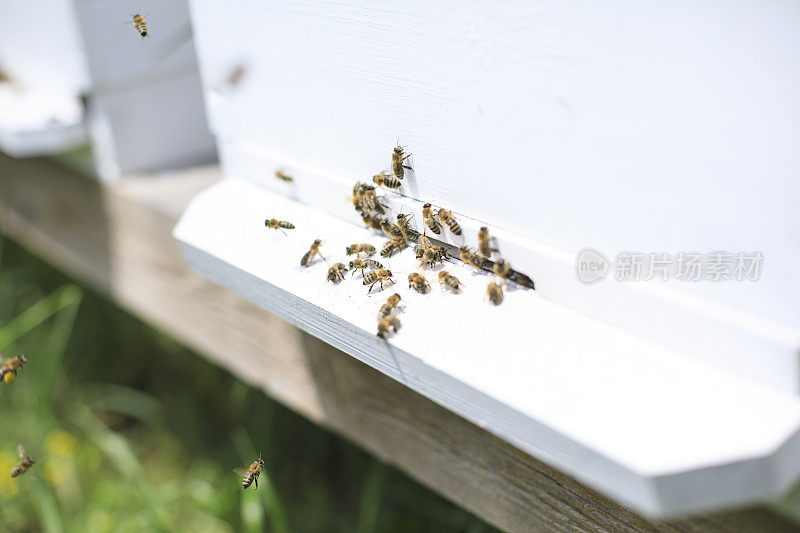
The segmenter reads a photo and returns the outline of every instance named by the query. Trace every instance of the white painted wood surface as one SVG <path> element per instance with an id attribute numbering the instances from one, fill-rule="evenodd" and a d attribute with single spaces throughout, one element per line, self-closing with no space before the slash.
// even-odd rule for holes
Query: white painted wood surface
<path id="1" fill-rule="evenodd" d="M 450 208 L 463 217 L 487 223 L 516 240 L 535 244 L 508 251 L 510 262 L 535 277 L 543 296 L 672 347 L 791 391 L 800 391 L 800 276 L 800 226 L 794 199 L 800 196 L 800 153 L 794 148 L 800 133 L 800 34 L 800 6 L 793 2 L 659 3 L 520 2 L 435 2 L 418 4 L 299 1 L 281 2 L 191 0 L 191 7 L 212 129 L 218 136 L 227 174 L 247 179 L 338 215 L 348 206 L 326 193 L 340 184 L 363 180 L 387 166 L 389 152 L 399 138 L 413 153 L 414 170 L 402 194 Z M 604 282 L 587 288 L 574 276 L 574 255 L 588 245 L 612 258 L 619 252 L 760 251 L 766 259 L 758 282 Z M 270 176 L 276 166 L 292 166 L 308 180 L 290 191 Z M 236 66 L 245 66 L 245 76 L 235 88 L 224 83 Z"/>
<path id="2" fill-rule="evenodd" d="M 487 278 L 455 263 L 446 267 L 466 284 L 463 295 L 440 292 L 434 273 L 427 273 L 434 290 L 425 296 L 410 292 L 404 280 L 417 263 L 410 249 L 387 261 L 399 284 L 369 297 L 358 278 L 334 286 L 325 280 L 327 265 L 323 260 L 304 270 L 298 261 L 314 238 L 325 240 L 322 252 L 330 262 L 344 259 L 344 246 L 353 242 L 381 243 L 383 239 L 358 226 L 269 191 L 247 180 L 228 178 L 196 197 L 174 231 L 192 265 L 204 274 L 528 452 L 648 515 L 666 515 L 769 499 L 784 491 L 800 472 L 800 400 L 796 395 L 723 371 L 717 367 L 627 333 L 524 290 L 511 291 L 498 309 L 482 300 Z M 403 296 L 402 330 L 387 343 L 375 336 L 376 314 L 386 297 L 396 291 Z M 298 226 L 287 235 L 263 228 L 266 216 L 293 221 Z"/>

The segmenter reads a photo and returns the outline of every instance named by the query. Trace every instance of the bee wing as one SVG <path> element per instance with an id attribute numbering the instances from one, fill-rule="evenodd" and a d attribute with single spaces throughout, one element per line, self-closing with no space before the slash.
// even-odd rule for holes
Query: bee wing
<path id="1" fill-rule="evenodd" d="M 23 444 L 19 444 L 17 448 L 17 451 L 20 458 L 24 458 L 25 452 L 24 447 L 21 445 Z"/>
<path id="2" fill-rule="evenodd" d="M 237 474 L 237 475 L 242 476 L 246 475 L 249 471 L 249 467 L 240 467 L 238 468 L 234 468 L 232 471 Z"/>

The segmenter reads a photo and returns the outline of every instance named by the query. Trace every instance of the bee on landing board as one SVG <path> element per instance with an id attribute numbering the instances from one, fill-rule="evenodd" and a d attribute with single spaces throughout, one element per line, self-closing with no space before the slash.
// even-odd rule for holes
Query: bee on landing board
<path id="1" fill-rule="evenodd" d="M 497 248 L 492 248 L 491 245 L 495 238 L 490 236 L 488 228 L 484 226 L 479 229 L 478 236 L 478 240 L 479 244 L 478 249 L 481 255 L 482 255 L 486 258 L 491 258 L 492 252 L 498 252 Z"/>
<path id="2" fill-rule="evenodd" d="M 15 380 L 18 370 L 22 368 L 23 365 L 27 363 L 27 358 L 24 354 L 20 354 L 9 359 L 4 362 L 0 363 L 0 378 L 7 383 L 11 383 Z"/>
<path id="3" fill-rule="evenodd" d="M 492 281 L 488 283 L 486 294 L 489 300 L 493 305 L 497 306 L 502 303 L 504 298 L 503 287 L 501 284 L 496 281 Z"/>
<path id="4" fill-rule="evenodd" d="M 11 471 L 11 478 L 15 478 L 20 476 L 25 473 L 35 464 L 35 460 L 31 456 L 26 456 L 25 451 L 21 444 L 19 444 L 17 450 L 19 456 L 21 460 Z"/>
<path id="5" fill-rule="evenodd" d="M 343 263 L 337 262 L 330 267 L 327 274 L 327 280 L 334 283 L 338 283 L 344 279 L 344 274 L 347 270 L 347 267 Z"/>
<path id="6" fill-rule="evenodd" d="M 280 180 L 286 182 L 293 182 L 293 177 L 285 172 L 285 171 L 279 169 L 275 171 L 275 177 Z"/>
<path id="7" fill-rule="evenodd" d="M 249 467 L 243 467 L 234 469 L 233 472 L 244 477 L 243 478 L 242 483 L 243 489 L 247 489 L 251 484 L 255 483 L 255 488 L 257 491 L 258 485 L 258 478 L 265 464 L 260 455 L 259 458 L 254 461 Z"/>
<path id="8" fill-rule="evenodd" d="M 395 334 L 400 329 L 401 325 L 400 321 L 398 317 L 393 315 L 385 317 L 379 321 L 378 326 L 378 330 L 377 334 L 381 339 L 386 339 L 392 330 Z"/>
<path id="9" fill-rule="evenodd" d="M 281 221 L 277 219 L 274 218 L 270 219 L 265 219 L 265 226 L 269 229 L 274 229 L 279 230 L 286 235 L 287 235 L 284 229 L 294 229 L 295 227 L 292 223 L 285 221 Z"/>
<path id="10" fill-rule="evenodd" d="M 398 214 L 396 218 L 397 218 L 397 227 L 403 237 L 406 241 L 417 241 L 421 235 L 420 233 L 413 229 L 410 225 L 410 218 L 412 217 L 404 214 Z"/>
<path id="11" fill-rule="evenodd" d="M 353 244 L 346 247 L 346 254 L 350 255 L 358 253 L 363 252 L 369 255 L 373 255 L 377 249 L 373 245 L 364 243 L 359 243 L 357 244 Z"/>
<path id="12" fill-rule="evenodd" d="M 378 261 L 366 258 L 357 257 L 357 258 L 349 262 L 349 269 L 352 271 L 351 276 L 357 271 L 360 271 L 362 275 L 362 279 L 364 276 L 364 271 L 367 269 L 372 269 L 379 270 L 385 267 Z"/>
<path id="13" fill-rule="evenodd" d="M 382 319 L 392 314 L 395 309 L 399 309 L 398 306 L 401 300 L 401 296 L 399 294 L 395 293 L 388 298 L 386 302 L 382 306 L 379 312 L 379 319 Z"/>
<path id="14" fill-rule="evenodd" d="M 437 213 L 437 217 L 444 223 L 449 227 L 452 233 L 458 236 L 462 235 L 462 229 L 449 210 L 439 209 Z"/>
<path id="15" fill-rule="evenodd" d="M 391 240 L 387 241 L 379 254 L 383 257 L 390 257 L 395 251 L 399 251 L 403 249 L 407 244 L 405 240 L 402 235 L 396 235 L 391 238 Z"/>
<path id="16" fill-rule="evenodd" d="M 383 289 L 383 282 L 390 282 L 394 283 L 391 270 L 385 269 L 381 269 L 370 272 L 363 278 L 362 283 L 364 285 L 371 285 L 368 291 L 368 295 L 370 293 L 375 284 L 380 283 L 381 289 Z"/>
<path id="17" fill-rule="evenodd" d="M 148 29 L 146 19 L 150 14 L 143 16 L 141 14 L 137 14 L 132 16 L 132 20 L 125 23 L 134 24 L 136 30 L 143 39 L 149 36 Z"/>
<path id="18" fill-rule="evenodd" d="M 418 273 L 414 272 L 408 275 L 409 289 L 413 288 L 416 291 L 422 294 L 425 294 L 430 291 L 430 286 L 425 277 Z"/>
<path id="19" fill-rule="evenodd" d="M 422 213 L 425 223 L 430 230 L 436 234 L 441 234 L 441 225 L 434 215 L 430 203 L 425 203 L 422 209 Z"/>
<path id="20" fill-rule="evenodd" d="M 441 271 L 438 276 L 441 285 L 448 288 L 451 292 L 458 293 L 460 290 L 461 283 L 456 277 L 452 275 L 447 271 Z"/>
<path id="21" fill-rule="evenodd" d="M 372 177 L 375 184 L 384 186 L 388 188 L 396 189 L 402 187 L 402 182 L 399 180 L 389 175 L 384 171 Z"/>
<path id="22" fill-rule="evenodd" d="M 322 244 L 322 240 L 316 239 L 312 244 L 309 249 L 301 259 L 300 264 L 302 266 L 307 267 L 316 255 L 319 254 L 322 259 L 325 260 L 324 255 L 323 257 L 319 250 Z"/>
<path id="23" fill-rule="evenodd" d="M 412 154 L 405 155 L 403 148 L 399 144 L 394 149 L 392 155 L 392 170 L 397 179 L 403 179 L 404 175 L 404 169 L 413 170 L 413 168 L 404 164 L 405 160 L 409 158 Z"/>

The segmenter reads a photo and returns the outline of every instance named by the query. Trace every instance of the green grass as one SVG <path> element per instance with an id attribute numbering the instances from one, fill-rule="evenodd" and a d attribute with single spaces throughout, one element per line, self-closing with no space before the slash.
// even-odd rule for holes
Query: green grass
<path id="1" fill-rule="evenodd" d="M 245 531 L 342 531 L 364 533 L 374 531 L 492 531 L 489 526 L 342 439 L 314 425 L 118 309 L 94 293 L 79 286 L 12 243 L 5 242 L 0 260 L 0 351 L 8 356 L 25 352 L 29 361 L 13 383 L 0 383 L 0 531 L 187 531 L 210 532 Z M 241 480 L 230 469 L 250 463 L 260 452 L 267 462 L 257 490 L 242 491 Z M 15 449 L 19 442 L 38 460 L 31 472 L 14 481 L 6 474 L 17 461 Z"/>

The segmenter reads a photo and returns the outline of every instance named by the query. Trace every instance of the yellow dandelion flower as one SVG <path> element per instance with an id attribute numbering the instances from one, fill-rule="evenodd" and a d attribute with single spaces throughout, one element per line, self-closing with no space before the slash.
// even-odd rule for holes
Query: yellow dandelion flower
<path id="1" fill-rule="evenodd" d="M 77 441 L 74 436 L 62 430 L 56 430 L 49 433 L 45 439 L 45 448 L 50 455 L 66 457 L 70 457 L 74 456 L 77 448 Z"/>

